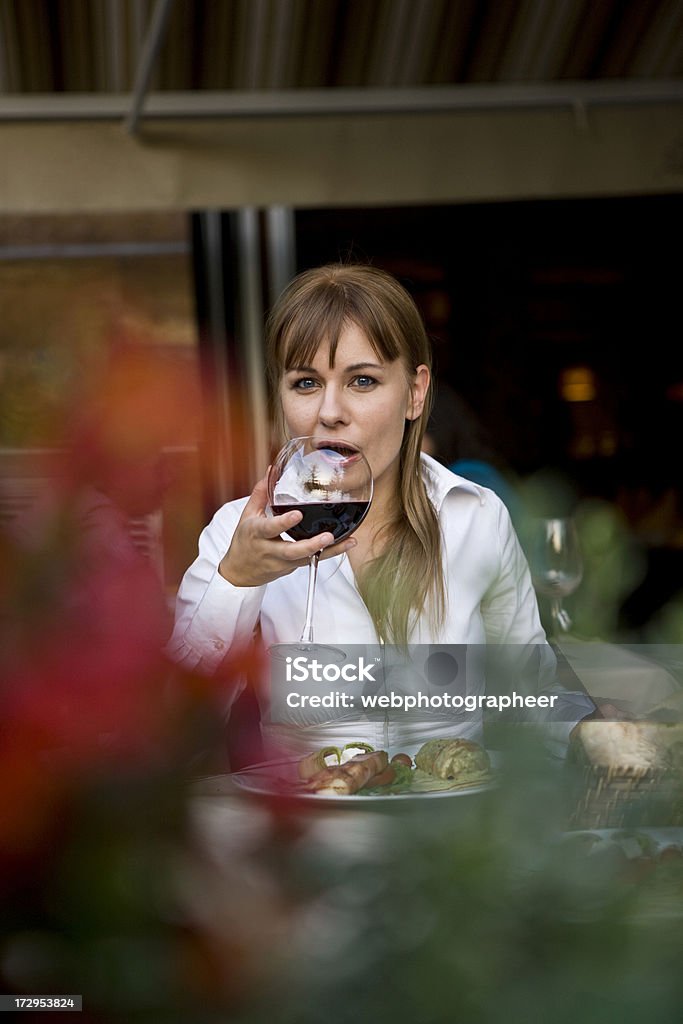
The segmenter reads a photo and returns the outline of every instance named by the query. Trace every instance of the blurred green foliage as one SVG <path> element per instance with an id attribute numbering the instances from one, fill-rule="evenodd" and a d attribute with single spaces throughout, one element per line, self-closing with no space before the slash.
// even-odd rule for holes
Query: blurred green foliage
<path id="1" fill-rule="evenodd" d="M 91 600 L 74 603 L 73 572 L 79 534 L 62 531 L 58 520 L 41 548 L 28 552 L 0 543 L 0 753 L 2 757 L 0 835 L 0 989 L 6 992 L 83 994 L 84 1021 L 109 1024 L 143 1021 L 158 1024 L 311 1024 L 373 1020 L 395 1024 L 546 1024 L 679 1023 L 683 1006 L 683 856 L 640 878 L 641 863 L 608 844 L 588 848 L 580 838 L 566 835 L 578 783 L 571 765 L 554 760 L 522 726 L 506 746 L 497 787 L 478 794 L 326 808 L 193 795 L 187 784 L 221 740 L 226 691 L 249 665 L 230 661 L 217 681 L 175 674 L 161 657 L 148 603 L 140 600 L 139 578 L 106 567 Z M 639 555 L 614 508 L 592 501 L 576 509 L 586 570 L 574 609 L 578 631 L 609 639 L 616 628 L 616 608 L 642 572 Z M 671 609 L 671 629 L 677 629 L 678 609 Z"/>
<path id="2" fill-rule="evenodd" d="M 683 1000 L 683 978 L 679 967 L 683 944 L 683 870 L 667 878 L 664 908 L 655 889 L 634 882 L 627 861 L 610 848 L 590 857 L 582 843 L 569 842 L 561 835 L 571 788 L 569 776 L 526 741 L 510 753 L 500 788 L 478 798 L 425 801 L 395 809 L 388 817 L 351 815 L 346 836 L 365 829 L 376 841 L 371 853 L 356 859 L 343 852 L 319 851 L 319 863 L 306 859 L 306 872 L 314 906 L 294 930 L 285 983 L 257 1008 L 237 1017 L 241 1024 L 265 1024 L 266 1020 L 306 1024 L 332 1018 L 343 1024 L 361 1020 L 432 1023 L 462 1020 L 469 1022 L 609 1022 L 678 1021 Z M 337 820 L 340 837 L 345 826 Z"/>
<path id="3" fill-rule="evenodd" d="M 91 775 L 75 787 L 43 845 L 14 872 L 12 887 L 4 886 L 0 963 L 4 991 L 81 993 L 88 1020 L 109 1024 L 128 1021 L 258 1024 L 314 1024 L 332 1018 L 343 1024 L 365 1020 L 429 1024 L 462 1020 L 475 1024 L 588 1021 L 603 1024 L 679 1021 L 683 997 L 683 857 L 640 878 L 640 862 L 607 843 L 589 849 L 579 833 L 565 834 L 577 782 L 570 765 L 552 760 L 524 729 L 509 742 L 497 787 L 477 795 L 379 803 L 336 809 L 203 796 L 201 805 L 218 832 L 211 837 L 194 814 L 185 770 L 167 765 L 157 770 L 111 769 Z"/>
<path id="4" fill-rule="evenodd" d="M 644 554 L 632 536 L 627 524 L 617 508 L 608 502 L 592 499 L 581 502 L 577 508 L 576 519 L 584 565 L 584 578 L 574 597 L 573 608 L 576 633 L 581 636 L 608 639 L 619 639 L 619 611 L 624 600 L 642 580 L 645 572 Z"/>

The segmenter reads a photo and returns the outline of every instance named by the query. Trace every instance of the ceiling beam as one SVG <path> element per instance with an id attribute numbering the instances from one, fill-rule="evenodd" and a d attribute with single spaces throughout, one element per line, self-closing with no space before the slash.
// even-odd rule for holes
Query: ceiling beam
<path id="1" fill-rule="evenodd" d="M 498 110 L 528 108 L 565 108 L 654 104 L 683 102 L 683 80 L 611 80 L 564 82 L 558 83 L 458 85 L 405 88 L 336 88 L 242 91 L 155 92 L 148 95 L 145 105 L 145 117 L 159 119 L 278 117 L 345 114 L 433 113 L 463 110 Z M 0 121 L 117 120 L 128 116 L 127 127 L 132 131 L 137 123 L 135 112 L 142 100 L 142 93 L 136 91 L 133 95 L 126 93 L 5 94 L 0 96 Z"/>
<path id="2" fill-rule="evenodd" d="M 232 208 L 278 204 L 304 207 L 439 202 L 467 202 L 680 192 L 683 181 L 680 148 L 682 103 L 591 107 L 586 130 L 577 125 L 573 109 L 483 110 L 478 111 L 320 117 L 144 120 L 145 135 L 132 137 L 122 130 L 120 120 L 94 121 L 3 122 L 1 139 L 0 208 L 6 213 Z"/>

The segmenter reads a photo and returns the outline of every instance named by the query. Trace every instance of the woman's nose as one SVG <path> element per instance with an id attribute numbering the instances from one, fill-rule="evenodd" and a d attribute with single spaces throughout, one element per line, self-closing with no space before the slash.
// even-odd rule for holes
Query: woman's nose
<path id="1" fill-rule="evenodd" d="M 318 414 L 319 422 L 327 427 L 332 427 L 340 424 L 344 424 L 348 423 L 348 414 L 344 403 L 342 394 L 338 388 L 329 386 L 324 388 Z"/>

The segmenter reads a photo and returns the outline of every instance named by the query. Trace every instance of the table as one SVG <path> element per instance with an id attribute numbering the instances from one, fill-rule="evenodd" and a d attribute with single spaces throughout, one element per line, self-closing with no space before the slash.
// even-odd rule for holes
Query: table
<path id="1" fill-rule="evenodd" d="M 435 1015 L 424 1019 L 464 1019 L 472 991 L 487 999 L 490 1019 L 531 1019 L 508 1013 L 508 1002 L 518 997 L 521 978 L 533 999 L 534 1019 L 551 1019 L 558 1001 L 574 991 L 566 982 L 599 976 L 610 1004 L 625 1012 L 633 998 L 632 988 L 624 991 L 613 965 L 618 955 L 625 975 L 651 990 L 653 967 L 671 956 L 671 942 L 680 929 L 681 901 L 672 901 L 666 884 L 635 891 L 641 866 L 640 845 L 631 839 L 624 856 L 610 841 L 616 830 L 600 830 L 596 854 L 591 856 L 582 836 L 575 832 L 567 846 L 559 828 L 558 786 L 542 764 L 514 764 L 498 791 L 483 791 L 477 797 L 404 802 L 354 810 L 307 805 L 282 810 L 256 797 L 246 797 L 227 775 L 199 781 L 191 788 L 192 824 L 214 866 L 230 877 L 229 905 L 239 904 L 240 921 L 255 917 L 265 975 L 260 983 L 268 1007 L 257 1021 L 314 1022 L 333 1007 L 343 1023 L 374 1017 L 377 1005 L 391 1009 L 390 1020 L 415 1020 L 414 1007 L 432 1005 Z M 683 829 L 656 829 L 659 846 L 675 844 L 683 852 Z M 660 1019 L 668 1019 L 669 1004 L 660 1006 Z"/>
<path id="2" fill-rule="evenodd" d="M 671 652 L 663 649 L 679 645 L 641 645 L 634 647 L 618 644 L 598 642 L 580 642 L 570 637 L 554 643 L 590 696 L 600 701 L 609 701 L 637 718 L 646 716 L 662 703 L 683 692 L 681 684 L 666 665 L 672 663 Z"/>

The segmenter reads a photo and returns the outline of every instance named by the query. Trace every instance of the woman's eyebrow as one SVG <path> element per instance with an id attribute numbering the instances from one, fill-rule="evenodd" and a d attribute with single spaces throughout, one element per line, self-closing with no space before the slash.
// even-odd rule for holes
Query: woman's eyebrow
<path id="1" fill-rule="evenodd" d="M 380 370 L 384 369 L 384 365 L 370 362 L 360 362 L 346 367 L 343 372 L 348 373 L 369 369 Z M 292 366 L 284 372 L 289 373 L 305 373 L 314 374 L 318 372 L 314 367 L 308 366 Z"/>
<path id="2" fill-rule="evenodd" d="M 361 370 L 368 369 L 382 370 L 384 368 L 383 364 L 378 364 L 370 362 L 360 362 L 362 363 L 353 364 L 347 367 L 344 372 L 348 373 L 351 372 L 357 372 Z"/>

